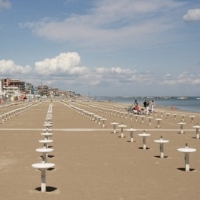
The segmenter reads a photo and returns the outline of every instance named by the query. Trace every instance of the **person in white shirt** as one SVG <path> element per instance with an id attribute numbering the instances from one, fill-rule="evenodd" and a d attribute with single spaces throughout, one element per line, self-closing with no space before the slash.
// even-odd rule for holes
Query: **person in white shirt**
<path id="1" fill-rule="evenodd" d="M 156 105 L 154 100 L 152 100 L 151 103 L 151 112 L 155 112 L 155 107 Z"/>

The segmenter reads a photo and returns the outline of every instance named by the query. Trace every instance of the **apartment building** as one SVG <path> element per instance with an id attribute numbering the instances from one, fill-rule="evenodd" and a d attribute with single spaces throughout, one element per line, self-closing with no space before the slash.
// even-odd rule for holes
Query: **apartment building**
<path id="1" fill-rule="evenodd" d="M 18 80 L 19 79 L 14 79 L 4 78 L 6 79 L 2 79 L 2 83 L 3 89 L 4 90 L 6 91 L 11 89 L 18 88 L 19 92 L 24 92 L 25 90 L 25 86 L 26 86 L 24 81 Z"/>
<path id="2" fill-rule="evenodd" d="M 41 95 L 42 96 L 49 96 L 49 87 L 45 85 L 42 84 L 38 86 L 37 89 L 37 94 Z"/>

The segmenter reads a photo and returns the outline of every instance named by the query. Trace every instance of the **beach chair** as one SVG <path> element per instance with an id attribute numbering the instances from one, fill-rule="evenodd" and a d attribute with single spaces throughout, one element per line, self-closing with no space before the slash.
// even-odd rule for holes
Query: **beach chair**
<path id="1" fill-rule="evenodd" d="M 146 110 L 142 108 L 140 111 L 141 116 L 142 115 L 146 115 Z"/>
<path id="2" fill-rule="evenodd" d="M 124 109 L 128 112 L 133 112 L 133 105 L 131 105 L 127 108 Z"/>

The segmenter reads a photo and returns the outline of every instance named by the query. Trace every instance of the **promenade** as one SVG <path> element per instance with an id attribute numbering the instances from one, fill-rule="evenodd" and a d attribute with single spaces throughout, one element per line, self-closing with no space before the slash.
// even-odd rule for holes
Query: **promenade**
<path id="1" fill-rule="evenodd" d="M 93 104 L 89 102 L 67 102 L 63 103 L 59 101 L 56 102 L 44 102 L 40 103 L 36 102 L 34 106 L 0 124 L 0 183 L 1 199 L 8 200 L 101 200 L 137 200 L 141 199 L 150 200 L 186 200 L 190 199 L 197 200 L 200 198 L 200 193 L 199 189 L 200 181 L 200 140 L 196 138 L 196 134 L 193 126 L 200 122 L 200 117 L 197 113 L 192 123 L 190 116 L 192 113 L 185 113 L 184 122 L 184 134 L 180 134 L 180 129 L 178 123 L 181 121 L 183 113 L 177 111 L 177 116 L 175 121 L 171 111 L 169 119 L 166 116 L 167 110 L 162 111 L 162 116 L 161 127 L 157 129 L 157 123 L 156 118 L 161 117 L 159 112 L 159 116 L 152 114 L 152 124 L 149 125 L 147 116 L 144 116 L 144 122 L 143 124 L 139 115 L 136 122 L 136 117 L 125 114 L 118 116 L 97 107 L 111 108 L 115 106 L 108 103 L 104 105 L 99 103 Z M 40 190 L 40 171 L 36 169 L 32 168 L 31 164 L 41 162 L 41 155 L 35 149 L 43 146 L 38 141 L 44 137 L 41 135 L 48 108 L 52 103 L 53 125 L 53 142 L 51 145 L 54 150 L 47 159 L 48 162 L 55 163 L 55 168 L 47 171 L 47 192 L 43 194 Z M 77 107 L 102 116 L 107 119 L 104 128 L 100 125 L 71 107 L 70 105 Z M 186 143 L 197 151 L 190 154 L 190 171 L 185 172 L 184 154 L 177 151 L 178 148 L 184 147 Z M 164 147 L 165 158 L 159 158 L 160 152 L 159 145 L 153 141 L 162 137 L 170 141 Z M 125 138 L 120 138 L 120 128 L 114 135 L 112 123 L 113 121 L 127 125 L 124 131 Z M 142 149 L 142 138 L 137 135 L 144 131 L 151 134 L 147 139 L 147 150 Z M 130 132 L 126 130 L 132 127 L 137 129 L 134 133 L 134 142 L 130 142 Z M 121 108 L 115 107 L 116 110 L 126 111 Z M 6 112 L 1 109 L 1 113 Z"/>

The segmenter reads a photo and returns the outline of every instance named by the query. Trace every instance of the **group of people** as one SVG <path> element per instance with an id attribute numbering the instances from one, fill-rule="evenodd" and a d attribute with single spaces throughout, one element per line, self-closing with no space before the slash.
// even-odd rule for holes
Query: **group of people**
<path id="1" fill-rule="evenodd" d="M 156 104 L 155 105 L 155 100 L 152 100 L 150 103 L 148 99 L 145 99 L 143 103 L 144 109 L 142 110 L 145 110 L 145 114 L 149 115 L 150 110 L 151 112 L 155 112 L 155 108 Z M 137 100 L 135 100 L 133 110 L 134 113 L 140 114 L 141 110 L 140 111 L 139 106 Z"/>

